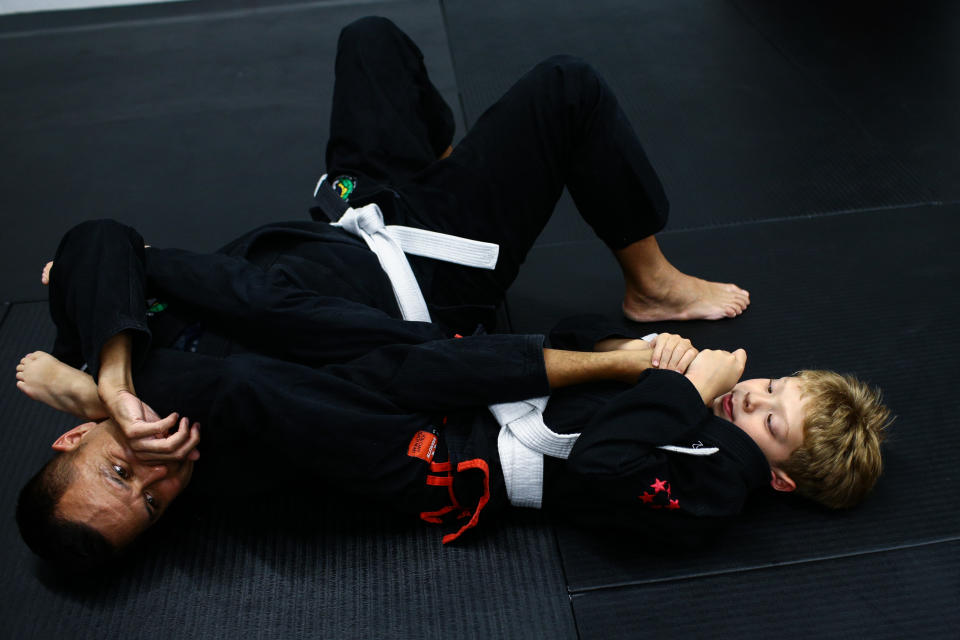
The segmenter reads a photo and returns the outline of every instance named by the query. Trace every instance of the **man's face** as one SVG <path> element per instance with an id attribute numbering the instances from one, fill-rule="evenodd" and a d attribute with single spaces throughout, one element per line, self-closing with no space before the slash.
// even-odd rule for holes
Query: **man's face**
<path id="1" fill-rule="evenodd" d="M 711 407 L 714 414 L 732 422 L 750 436 L 763 452 L 774 473 L 774 487 L 779 488 L 776 483 L 779 466 L 788 459 L 793 452 L 802 445 L 804 439 L 803 426 L 807 399 L 803 395 L 799 379 L 794 376 L 775 379 L 752 379 L 739 382 L 731 391 L 715 399 Z"/>
<path id="2" fill-rule="evenodd" d="M 62 517 L 89 525 L 97 530 L 116 546 L 121 547 L 126 545 L 158 519 L 173 500 L 188 485 L 193 469 L 193 461 L 145 464 L 137 459 L 127 445 L 117 425 L 111 419 L 98 423 L 86 423 L 65 434 L 54 444 L 54 448 L 62 451 L 75 450 L 73 461 L 74 479 L 58 504 L 57 511 Z"/>

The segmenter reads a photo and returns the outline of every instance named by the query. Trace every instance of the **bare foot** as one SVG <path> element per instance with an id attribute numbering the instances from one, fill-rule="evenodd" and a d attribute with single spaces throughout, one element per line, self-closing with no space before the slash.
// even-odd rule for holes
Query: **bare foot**
<path id="1" fill-rule="evenodd" d="M 17 387 L 30 398 L 44 403 L 53 408 L 84 419 L 94 419 L 106 417 L 97 392 L 96 384 L 91 376 L 65 364 L 45 352 L 37 351 L 24 356 L 16 368 Z"/>
<path id="2" fill-rule="evenodd" d="M 624 315 L 629 319 L 638 322 L 705 319 L 710 320 L 734 317 L 741 314 L 750 303 L 749 293 L 733 284 L 706 281 L 671 269 L 672 273 L 665 277 L 660 275 L 656 288 L 649 286 L 643 292 L 628 282 L 622 307 Z"/>

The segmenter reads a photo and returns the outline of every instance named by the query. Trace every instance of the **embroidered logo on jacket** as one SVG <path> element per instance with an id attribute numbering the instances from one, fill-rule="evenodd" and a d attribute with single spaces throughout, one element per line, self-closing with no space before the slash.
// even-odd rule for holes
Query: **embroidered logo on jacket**
<path id="1" fill-rule="evenodd" d="M 649 485 L 653 492 L 646 491 L 642 494 L 637 496 L 641 503 L 652 509 L 680 509 L 679 500 L 672 498 L 670 484 L 668 481 L 655 478 L 653 483 Z"/>
<path id="2" fill-rule="evenodd" d="M 355 191 L 357 184 L 357 180 L 354 176 L 342 175 L 333 180 L 332 186 L 339 197 L 345 201 L 349 201 L 349 196 Z"/>

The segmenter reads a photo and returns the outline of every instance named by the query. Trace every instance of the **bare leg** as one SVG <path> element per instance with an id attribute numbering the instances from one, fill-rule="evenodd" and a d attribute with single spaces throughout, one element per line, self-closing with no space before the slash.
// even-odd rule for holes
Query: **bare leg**
<path id="1" fill-rule="evenodd" d="M 95 420 L 109 417 L 99 397 L 96 384 L 91 376 L 65 364 L 45 352 L 38 351 L 26 355 L 17 367 L 17 387 L 30 398 L 44 403 L 53 408 L 83 419 Z"/>
<path id="2" fill-rule="evenodd" d="M 626 289 L 622 308 L 625 316 L 633 321 L 646 322 L 669 320 L 718 319 L 737 316 L 743 312 L 749 304 L 749 293 L 733 284 L 710 282 L 684 274 L 671 265 L 662 253 L 654 236 L 649 236 L 615 252 L 624 274 Z"/>

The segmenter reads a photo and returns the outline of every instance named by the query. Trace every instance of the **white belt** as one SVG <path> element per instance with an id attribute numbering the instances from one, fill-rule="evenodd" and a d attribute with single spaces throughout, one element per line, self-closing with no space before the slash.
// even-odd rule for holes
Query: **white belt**
<path id="1" fill-rule="evenodd" d="M 498 244 L 478 241 L 432 231 L 397 225 L 385 225 L 382 212 L 375 203 L 358 208 L 348 208 L 339 221 L 331 224 L 363 239 L 375 255 L 391 283 L 403 320 L 430 322 L 431 318 L 418 283 L 406 257 L 406 253 L 467 266 L 491 270 L 496 267 L 499 251 Z M 326 179 L 323 175 L 317 187 Z"/>

